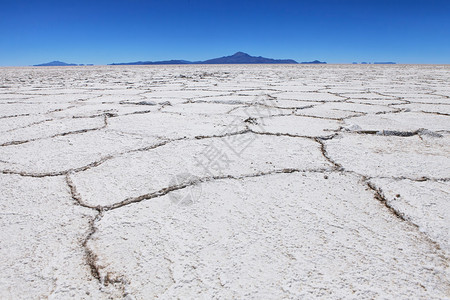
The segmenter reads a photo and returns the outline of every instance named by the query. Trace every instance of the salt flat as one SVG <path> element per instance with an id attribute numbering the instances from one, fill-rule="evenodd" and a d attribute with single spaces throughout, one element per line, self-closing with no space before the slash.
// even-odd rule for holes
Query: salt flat
<path id="1" fill-rule="evenodd" d="M 121 299 L 233 299 L 308 299 L 315 298 L 348 299 L 449 299 L 450 292 L 450 66 L 378 65 L 197 65 L 193 66 L 136 66 L 0 68 L 0 270 L 0 298 L 5 299 Z"/>

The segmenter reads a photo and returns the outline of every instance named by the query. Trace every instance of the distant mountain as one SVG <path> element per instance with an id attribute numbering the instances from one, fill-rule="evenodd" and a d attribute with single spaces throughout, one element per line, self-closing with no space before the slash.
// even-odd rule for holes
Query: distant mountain
<path id="1" fill-rule="evenodd" d="M 156 62 L 148 61 L 142 61 L 126 63 L 113 63 L 109 65 L 163 65 L 182 64 L 193 64 L 193 62 L 182 60 L 171 60 L 167 61 L 154 61 Z"/>
<path id="2" fill-rule="evenodd" d="M 192 62 L 184 60 L 177 60 L 161 61 L 151 62 L 153 61 L 122 63 L 114 63 L 110 65 L 157 65 L 180 64 L 297 64 L 296 60 L 288 59 L 275 59 L 260 57 L 262 56 L 257 57 L 251 56 L 248 54 L 242 52 L 238 52 L 233 55 L 219 58 L 211 59 L 204 61 L 200 61 Z"/>
<path id="3" fill-rule="evenodd" d="M 301 64 L 328 64 L 325 62 L 323 62 L 316 60 L 309 62 L 301 62 Z"/>
<path id="4" fill-rule="evenodd" d="M 374 62 L 374 64 L 396 64 L 396 62 Z"/>
<path id="5" fill-rule="evenodd" d="M 288 59 L 276 59 L 266 58 L 259 56 L 258 57 L 250 56 L 248 53 L 238 52 L 233 55 L 219 58 L 212 59 L 201 62 L 203 64 L 297 64 L 296 60 Z"/>
<path id="6" fill-rule="evenodd" d="M 33 66 L 78 66 L 78 64 L 71 64 L 59 61 L 51 61 L 53 62 L 46 63 L 35 65 Z"/>
<path id="7" fill-rule="evenodd" d="M 396 64 L 396 62 L 373 62 L 373 64 L 389 64 L 389 65 L 392 64 Z M 371 62 L 361 62 L 361 64 L 372 64 Z M 357 62 L 353 62 L 353 64 L 358 64 Z"/>

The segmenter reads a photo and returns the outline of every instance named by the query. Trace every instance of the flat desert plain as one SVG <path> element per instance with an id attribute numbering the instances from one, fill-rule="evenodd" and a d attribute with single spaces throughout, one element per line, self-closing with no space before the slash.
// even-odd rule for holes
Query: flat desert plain
<path id="1" fill-rule="evenodd" d="M 193 66 L 133 66 L 0 68 L 0 299 L 174 299 L 450 299 L 450 66 L 379 65 L 197 65 Z"/>

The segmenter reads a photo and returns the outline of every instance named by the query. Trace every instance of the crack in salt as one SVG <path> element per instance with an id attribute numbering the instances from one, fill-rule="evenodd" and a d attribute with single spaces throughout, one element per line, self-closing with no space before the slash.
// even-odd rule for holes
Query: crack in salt
<path id="1" fill-rule="evenodd" d="M 4 147 L 18 145 L 24 144 L 40 140 L 50 139 L 58 137 L 62 137 L 64 136 L 80 134 L 94 131 L 98 131 L 104 129 L 108 126 L 107 118 L 108 118 L 107 114 L 104 114 L 104 123 L 102 126 L 93 128 L 71 131 L 57 134 L 47 137 L 38 138 L 19 141 L 12 141 L 1 144 L 0 143 L 0 147 Z"/>
<path id="2" fill-rule="evenodd" d="M 447 258 L 444 253 L 438 242 L 434 240 L 421 230 L 419 226 L 415 223 L 403 213 L 399 211 L 394 207 L 392 206 L 390 202 L 384 194 L 381 188 L 379 188 L 373 183 L 369 181 L 369 178 L 362 176 L 363 181 L 365 182 L 368 188 L 374 192 L 374 199 L 378 200 L 381 204 L 387 208 L 389 212 L 402 221 L 414 227 L 417 232 L 421 235 L 437 250 L 438 254 L 442 259 L 447 260 Z"/>

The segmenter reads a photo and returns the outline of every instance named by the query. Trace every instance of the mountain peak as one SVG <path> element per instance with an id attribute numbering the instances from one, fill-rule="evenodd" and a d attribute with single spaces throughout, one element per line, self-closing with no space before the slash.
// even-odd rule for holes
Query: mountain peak
<path id="1" fill-rule="evenodd" d="M 230 56 L 226 56 L 219 58 L 212 59 L 201 62 L 201 63 L 206 64 L 296 64 L 297 62 L 293 60 L 287 59 L 277 59 L 265 58 L 260 56 L 256 57 L 243 52 L 237 52 Z"/>
<path id="2" fill-rule="evenodd" d="M 67 63 L 60 61 L 51 61 L 53 62 L 46 63 L 35 65 L 33 66 L 78 66 L 78 64 Z"/>
<path id="3" fill-rule="evenodd" d="M 250 55 L 246 53 L 242 52 L 239 51 L 232 55 L 232 57 L 242 57 L 246 56 L 244 57 L 249 57 Z"/>
<path id="4" fill-rule="evenodd" d="M 243 52 L 237 52 L 230 56 L 226 56 L 218 58 L 211 59 L 204 61 L 199 61 L 193 62 L 177 60 L 178 61 L 166 61 L 150 62 L 152 61 L 144 62 L 119 63 L 114 65 L 150 65 L 173 64 L 297 64 L 296 60 L 288 59 L 279 59 L 265 58 L 260 56 L 256 57 Z"/>

